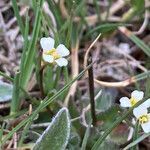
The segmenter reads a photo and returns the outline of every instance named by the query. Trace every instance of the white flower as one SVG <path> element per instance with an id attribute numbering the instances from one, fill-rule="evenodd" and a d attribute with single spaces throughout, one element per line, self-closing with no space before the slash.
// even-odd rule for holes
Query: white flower
<path id="1" fill-rule="evenodd" d="M 135 105 L 138 101 L 142 100 L 144 96 L 144 93 L 145 92 L 136 90 L 131 93 L 131 98 L 130 99 L 127 97 L 122 97 L 120 100 L 120 105 L 123 107 L 131 107 Z"/>
<path id="2" fill-rule="evenodd" d="M 133 113 L 134 115 L 137 119 L 141 125 L 141 126 L 145 133 L 149 133 L 150 131 L 150 114 L 148 114 L 148 112 L 147 108 L 144 107 L 144 105 L 140 105 L 139 107 L 133 109 Z"/>
<path id="3" fill-rule="evenodd" d="M 52 63 L 56 62 L 58 66 L 62 67 L 63 66 L 67 66 L 68 63 L 67 59 L 63 58 L 64 57 L 69 55 L 70 53 L 68 49 L 62 44 L 58 45 L 58 46 L 55 50 L 54 45 L 55 41 L 51 37 L 45 38 L 47 37 L 43 37 L 42 39 L 41 37 L 40 43 L 43 50 L 43 52 L 42 57 L 45 62 Z"/>

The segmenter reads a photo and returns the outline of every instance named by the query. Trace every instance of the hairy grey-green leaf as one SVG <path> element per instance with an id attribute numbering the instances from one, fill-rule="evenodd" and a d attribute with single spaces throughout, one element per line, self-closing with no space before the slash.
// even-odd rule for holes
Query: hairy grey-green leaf
<path id="1" fill-rule="evenodd" d="M 0 102 L 4 102 L 9 101 L 12 97 L 12 92 L 13 86 L 12 85 L 5 82 L 0 81 Z"/>
<path id="2" fill-rule="evenodd" d="M 64 150 L 68 142 L 68 141 L 70 134 L 70 122 L 68 110 L 67 108 L 62 108 L 53 119 L 51 123 L 50 124 L 37 141 L 33 149 L 34 150 Z"/>

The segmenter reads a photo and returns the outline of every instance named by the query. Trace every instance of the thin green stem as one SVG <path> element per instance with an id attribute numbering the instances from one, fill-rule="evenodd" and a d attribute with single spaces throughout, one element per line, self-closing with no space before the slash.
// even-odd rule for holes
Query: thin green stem
<path id="1" fill-rule="evenodd" d="M 89 135 L 90 137 L 90 133 L 91 129 L 90 131 L 91 127 L 91 121 L 87 128 L 84 136 L 81 148 L 81 150 L 86 150 L 86 146 L 88 141 Z"/>
<path id="2" fill-rule="evenodd" d="M 67 67 L 63 67 L 63 71 L 65 79 L 66 85 L 69 81 L 68 68 Z"/>
<path id="3" fill-rule="evenodd" d="M 18 145 L 18 147 L 22 147 L 20 146 L 22 145 L 26 135 L 29 130 L 30 127 L 32 123 L 31 119 L 25 126 L 20 139 Z"/>
<path id="4" fill-rule="evenodd" d="M 39 60 L 40 65 L 39 78 L 39 84 L 41 93 L 41 97 L 44 98 L 44 93 L 43 80 L 43 74 L 45 66 L 42 67 L 41 64 L 42 56 L 42 52 L 40 52 L 39 57 L 40 62 Z"/>
<path id="5" fill-rule="evenodd" d="M 44 94 L 43 81 L 43 74 L 44 68 L 41 68 L 40 73 L 40 85 L 41 97 L 44 98 Z"/>
<path id="6" fill-rule="evenodd" d="M 93 0 L 94 6 L 95 4 L 96 11 L 98 18 L 99 23 L 101 20 L 100 11 L 100 7 L 97 2 L 99 2 L 97 0 Z"/>
<path id="7" fill-rule="evenodd" d="M 57 89 L 58 82 L 60 77 L 61 69 L 61 67 L 57 67 L 56 70 L 56 75 L 54 83 L 53 88 Z"/>
<path id="8" fill-rule="evenodd" d="M 139 122 L 137 120 L 137 122 L 134 129 L 133 141 L 135 141 L 138 137 L 139 126 Z M 136 150 L 137 149 L 137 145 L 136 145 L 132 147 L 131 150 Z"/>
<path id="9" fill-rule="evenodd" d="M 13 114 L 6 116 L 5 116 L 1 118 L 0 116 L 0 121 L 2 122 L 9 119 L 14 118 L 15 118 L 24 114 L 26 114 L 27 110 L 27 109 L 19 111 L 15 114 Z"/>
<path id="10" fill-rule="evenodd" d="M 11 104 L 11 109 L 10 114 L 14 114 L 18 112 L 20 104 L 20 72 L 17 72 L 15 76 L 13 90 L 13 92 Z"/>
<path id="11" fill-rule="evenodd" d="M 2 76 L 11 82 L 13 82 L 15 80 L 4 73 L 0 71 L 0 76 Z"/>

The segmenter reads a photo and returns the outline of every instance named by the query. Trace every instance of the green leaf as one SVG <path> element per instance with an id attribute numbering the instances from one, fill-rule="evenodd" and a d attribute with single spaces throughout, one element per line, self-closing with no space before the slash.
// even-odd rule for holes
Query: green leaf
<path id="1" fill-rule="evenodd" d="M 147 78 L 145 82 L 145 95 L 146 97 L 150 97 L 150 76 L 147 76 Z"/>
<path id="2" fill-rule="evenodd" d="M 70 120 L 68 110 L 67 108 L 62 108 L 53 119 L 51 123 L 50 124 L 37 141 L 33 149 L 34 150 L 50 150 L 48 149 L 55 150 L 64 150 L 68 142 L 68 141 L 70 134 Z"/>
<path id="3" fill-rule="evenodd" d="M 88 35 L 94 33 L 94 32 L 105 33 L 116 29 L 120 26 L 129 26 L 129 24 L 119 23 L 105 23 L 107 24 L 103 24 L 98 26 L 91 30 L 89 30 L 91 31 L 86 34 Z"/>
<path id="4" fill-rule="evenodd" d="M 144 10 L 144 2 L 145 4 L 144 0 L 131 0 L 131 5 L 132 3 L 133 7 L 137 8 L 136 9 L 137 12 L 139 10 L 140 12 L 143 8 Z"/>
<path id="5" fill-rule="evenodd" d="M 98 114 L 97 115 L 97 119 L 104 122 L 103 128 L 106 129 L 112 124 L 116 121 L 119 116 L 118 111 L 120 110 L 119 106 L 115 105 L 117 106 L 113 106 L 108 109 L 105 111 Z"/>
<path id="6" fill-rule="evenodd" d="M 10 84 L 0 81 L 0 102 L 4 102 L 9 101 L 12 97 L 13 86 Z"/>
<path id="7" fill-rule="evenodd" d="M 117 91 L 113 89 L 107 90 L 103 89 L 102 92 L 102 93 L 99 97 L 98 99 L 97 97 L 96 104 L 96 109 L 101 110 L 99 111 L 104 111 L 110 108 L 115 101 L 117 95 Z"/>
<path id="8" fill-rule="evenodd" d="M 130 39 L 140 48 L 146 53 L 144 54 L 148 54 L 146 55 L 150 57 L 150 47 L 147 45 L 141 40 L 136 36 L 135 35 L 131 33 L 129 36 Z"/>

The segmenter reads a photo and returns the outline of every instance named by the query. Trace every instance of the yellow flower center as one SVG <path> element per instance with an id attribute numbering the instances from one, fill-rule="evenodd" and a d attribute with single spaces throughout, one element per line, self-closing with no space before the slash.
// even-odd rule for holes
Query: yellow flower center
<path id="1" fill-rule="evenodd" d="M 148 115 L 144 115 L 140 117 L 139 116 L 139 120 L 138 118 L 140 124 L 143 124 L 148 122 L 149 120 L 149 116 Z"/>
<path id="2" fill-rule="evenodd" d="M 45 51 L 44 54 L 53 56 L 55 60 L 56 59 L 59 59 L 61 57 L 57 52 L 55 48 L 53 48 L 53 49 Z"/>
<path id="3" fill-rule="evenodd" d="M 133 97 L 131 97 L 130 100 L 132 106 L 134 106 L 137 102 L 137 100 Z"/>

